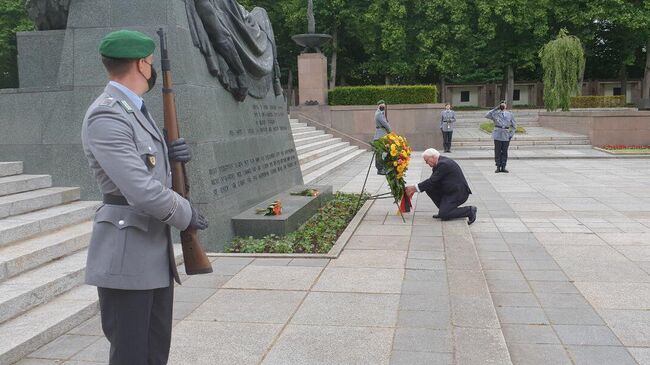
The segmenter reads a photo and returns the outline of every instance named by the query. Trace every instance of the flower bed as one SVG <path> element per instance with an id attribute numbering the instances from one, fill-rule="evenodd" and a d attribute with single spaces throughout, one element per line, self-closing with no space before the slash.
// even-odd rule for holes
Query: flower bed
<path id="1" fill-rule="evenodd" d="M 357 207 L 359 194 L 348 194 L 337 192 L 333 199 L 327 203 L 313 216 L 297 230 L 285 236 L 270 235 L 260 239 L 239 237 L 235 237 L 225 251 L 229 253 L 310 253 L 315 254 L 328 253 L 358 211 Z M 363 196 L 359 208 L 366 200 L 368 196 Z"/>
<path id="2" fill-rule="evenodd" d="M 624 154 L 625 153 L 637 154 L 638 153 L 650 153 L 650 146 L 645 145 L 634 145 L 630 146 L 624 145 L 606 145 L 599 148 L 607 152 L 618 153 Z"/>

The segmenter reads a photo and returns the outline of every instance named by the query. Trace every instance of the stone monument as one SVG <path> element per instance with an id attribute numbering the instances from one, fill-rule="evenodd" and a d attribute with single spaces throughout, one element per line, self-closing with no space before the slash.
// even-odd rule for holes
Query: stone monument
<path id="1" fill-rule="evenodd" d="M 308 0 L 307 12 L 308 26 L 308 33 L 293 36 L 292 39 L 299 45 L 304 47 L 302 54 L 298 56 L 299 103 L 302 105 L 327 105 L 328 100 L 327 58 L 319 51 L 322 44 L 331 39 L 331 35 L 315 33 L 315 20 L 313 10 L 313 0 Z M 313 49 L 316 53 L 308 53 Z"/>
<path id="2" fill-rule="evenodd" d="M 80 127 L 86 108 L 102 91 L 107 81 L 98 51 L 99 42 L 105 34 L 118 29 L 131 29 L 146 33 L 158 42 L 156 31 L 161 26 L 167 31 L 181 135 L 192 144 L 194 159 L 188 165 L 192 199 L 211 221 L 210 229 L 202 234 L 202 241 L 209 251 L 220 251 L 233 235 L 231 217 L 293 186 L 302 184 L 302 177 L 281 89 L 272 28 L 265 11 L 258 8 L 248 11 L 232 0 L 31 0 L 38 5 L 30 14 L 41 19 L 38 28 L 47 30 L 18 33 L 20 89 L 0 90 L 0 155 L 3 160 L 24 160 L 26 172 L 52 174 L 57 186 L 81 186 L 83 199 L 99 199 L 99 193 L 81 148 Z M 155 119 L 162 125 L 161 88 L 160 84 L 144 98 Z M 159 70 L 159 53 L 154 53 L 155 66 Z M 40 11 L 54 7 L 56 12 Z"/>

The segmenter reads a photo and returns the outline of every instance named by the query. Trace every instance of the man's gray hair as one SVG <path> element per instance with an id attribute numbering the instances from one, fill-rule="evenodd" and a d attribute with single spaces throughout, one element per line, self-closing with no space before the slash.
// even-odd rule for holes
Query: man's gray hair
<path id="1" fill-rule="evenodd" d="M 423 159 L 424 158 L 429 157 L 435 157 L 436 159 L 439 158 L 440 154 L 437 150 L 433 148 L 428 148 L 430 149 L 426 149 L 422 154 Z"/>

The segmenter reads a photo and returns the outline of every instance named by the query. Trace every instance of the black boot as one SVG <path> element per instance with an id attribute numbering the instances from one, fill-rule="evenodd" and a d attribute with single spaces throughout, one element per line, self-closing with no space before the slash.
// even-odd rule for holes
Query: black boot
<path id="1" fill-rule="evenodd" d="M 505 173 L 509 173 L 508 169 L 507 171 L 504 164 L 502 167 L 501 165 L 501 172 Z"/>
<path id="2" fill-rule="evenodd" d="M 495 173 L 500 173 L 501 171 L 501 167 L 499 166 L 498 165 L 495 171 Z"/>

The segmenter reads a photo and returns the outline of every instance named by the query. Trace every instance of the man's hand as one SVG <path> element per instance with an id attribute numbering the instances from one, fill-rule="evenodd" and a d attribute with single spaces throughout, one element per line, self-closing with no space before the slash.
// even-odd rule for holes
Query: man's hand
<path id="1" fill-rule="evenodd" d="M 200 213 L 196 209 L 194 206 L 191 206 L 192 212 L 192 217 L 189 225 L 187 229 L 192 228 L 199 230 L 204 230 L 208 228 L 209 224 L 208 220 Z"/>
<path id="2" fill-rule="evenodd" d="M 170 161 L 181 162 L 186 163 L 191 161 L 192 157 L 190 147 L 185 141 L 184 138 L 180 138 L 168 144 L 168 156 Z"/>
<path id="3" fill-rule="evenodd" d="M 415 186 L 406 186 L 405 188 L 405 192 L 410 198 L 415 192 L 416 194 L 417 190 Z"/>

